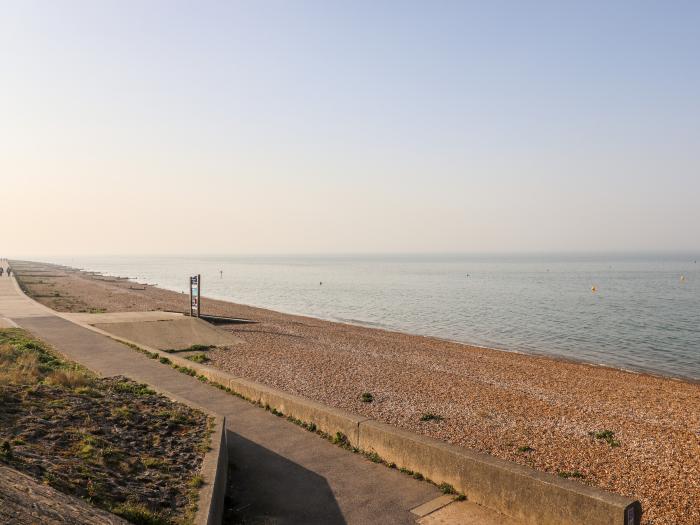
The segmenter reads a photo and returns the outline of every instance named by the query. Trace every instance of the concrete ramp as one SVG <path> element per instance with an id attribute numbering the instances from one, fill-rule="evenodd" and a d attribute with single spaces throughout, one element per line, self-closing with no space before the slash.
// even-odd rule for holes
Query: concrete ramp
<path id="1" fill-rule="evenodd" d="M 102 314 L 76 314 L 76 320 L 93 326 L 117 337 L 129 340 L 142 345 L 162 350 L 182 350 L 194 345 L 229 346 L 241 343 L 240 339 L 202 320 L 177 314 L 157 312 L 130 312 L 128 313 Z"/>

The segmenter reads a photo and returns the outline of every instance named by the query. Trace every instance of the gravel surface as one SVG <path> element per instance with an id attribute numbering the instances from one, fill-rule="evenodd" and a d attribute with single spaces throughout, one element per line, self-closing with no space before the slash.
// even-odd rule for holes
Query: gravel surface
<path id="1" fill-rule="evenodd" d="M 247 344 L 207 351 L 211 364 L 240 376 L 414 431 L 622 494 L 640 498 L 644 509 L 644 525 L 700 525 L 700 384 L 537 356 L 485 349 L 441 340 L 290 315 L 242 305 L 205 299 L 202 307 L 206 313 L 254 319 L 258 324 L 226 326 Z M 149 286 L 137 291 L 129 281 L 110 280 L 59 267 L 29 265 L 13 264 L 28 290 L 46 305 L 62 311 L 85 311 L 186 310 L 187 296 Z M 360 399 L 363 393 L 372 393 L 373 401 L 366 403 Z M 434 414 L 444 419 L 420 420 L 424 414 Z"/>

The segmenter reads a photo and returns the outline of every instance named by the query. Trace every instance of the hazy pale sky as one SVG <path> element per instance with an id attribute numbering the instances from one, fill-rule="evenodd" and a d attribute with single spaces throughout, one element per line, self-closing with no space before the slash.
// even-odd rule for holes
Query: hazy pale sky
<path id="1" fill-rule="evenodd" d="M 700 250 L 700 2 L 380 2 L 281 2 L 0 1 L 0 256 L 105 254 L 595 251 L 599 250 Z"/>

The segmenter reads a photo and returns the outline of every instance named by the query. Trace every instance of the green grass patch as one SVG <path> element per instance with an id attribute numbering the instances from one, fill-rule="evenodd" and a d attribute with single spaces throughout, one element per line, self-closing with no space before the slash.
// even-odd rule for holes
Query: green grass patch
<path id="1" fill-rule="evenodd" d="M 117 392 L 124 393 L 132 394 L 140 397 L 154 395 L 156 392 L 148 387 L 147 385 L 138 383 L 131 381 L 120 381 L 113 384 L 112 388 Z"/>
<path id="2" fill-rule="evenodd" d="M 613 448 L 619 447 L 622 444 L 617 440 L 615 438 L 615 434 L 612 430 L 604 429 L 606 430 L 589 432 L 588 434 L 597 440 L 601 440 L 606 442 Z"/>
<path id="3" fill-rule="evenodd" d="M 196 370 L 193 369 L 188 367 L 172 364 L 173 368 L 184 374 L 192 376 L 196 376 L 197 374 Z"/>
<path id="4" fill-rule="evenodd" d="M 201 475 L 197 475 L 193 477 L 192 477 L 189 482 L 189 486 L 195 488 L 199 488 L 203 486 L 204 484 L 204 480 L 202 476 Z"/>
<path id="5" fill-rule="evenodd" d="M 207 362 L 210 360 L 209 359 L 206 355 L 202 353 L 186 356 L 186 360 L 187 359 L 194 362 L 202 364 Z"/>
<path id="6" fill-rule="evenodd" d="M 49 383 L 59 386 L 71 388 L 88 385 L 93 375 L 84 368 L 79 365 L 65 361 L 51 350 L 43 343 L 33 338 L 25 331 L 19 328 L 0 329 L 0 384 L 35 384 L 43 382 Z"/>
<path id="7" fill-rule="evenodd" d="M 152 457 L 144 457 L 140 459 L 140 460 L 143 465 L 147 468 L 152 469 L 160 469 L 165 467 L 166 463 L 162 460 L 158 458 Z"/>
<path id="8" fill-rule="evenodd" d="M 455 489 L 451 484 L 447 483 L 441 483 L 438 487 L 444 495 L 445 494 L 456 494 L 456 490 Z"/>
<path id="9" fill-rule="evenodd" d="M 145 505 L 129 502 L 125 502 L 111 509 L 113 513 L 122 517 L 128 521 L 136 525 L 171 525 L 172 522 L 161 514 L 151 511 Z"/>

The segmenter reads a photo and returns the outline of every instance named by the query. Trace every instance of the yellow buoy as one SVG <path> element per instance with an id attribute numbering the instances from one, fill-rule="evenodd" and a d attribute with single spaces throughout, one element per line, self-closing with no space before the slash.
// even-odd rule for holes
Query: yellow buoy
<path id="1" fill-rule="evenodd" d="M 597 290 L 597 287 L 596 286 L 593 286 L 592 285 L 591 290 L 594 294 Z"/>

